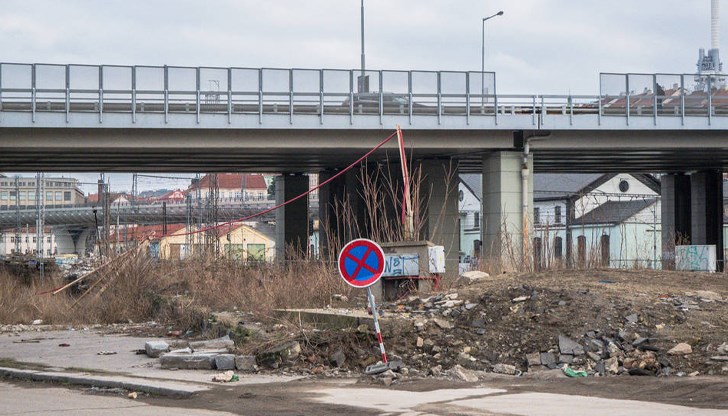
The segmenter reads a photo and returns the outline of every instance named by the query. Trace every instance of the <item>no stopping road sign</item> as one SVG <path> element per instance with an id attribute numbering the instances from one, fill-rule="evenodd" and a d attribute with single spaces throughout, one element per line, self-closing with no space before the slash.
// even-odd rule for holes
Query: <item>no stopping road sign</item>
<path id="1" fill-rule="evenodd" d="M 346 244 L 340 253 L 338 261 L 338 266 L 341 277 L 350 285 L 357 288 L 366 288 L 376 283 L 382 276 L 384 269 L 384 253 L 381 247 L 376 243 L 367 239 L 357 239 Z"/>

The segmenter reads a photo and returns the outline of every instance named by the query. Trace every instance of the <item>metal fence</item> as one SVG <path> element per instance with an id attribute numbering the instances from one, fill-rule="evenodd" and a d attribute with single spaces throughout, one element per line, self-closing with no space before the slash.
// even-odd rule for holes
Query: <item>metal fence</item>
<path id="1" fill-rule="evenodd" d="M 235 115 L 256 115 L 262 125 L 265 114 L 288 116 L 292 125 L 296 114 L 318 116 L 322 125 L 326 116 L 356 117 L 365 116 L 402 116 L 412 122 L 413 117 L 460 117 L 469 121 L 471 117 L 498 117 L 518 116 L 530 118 L 533 125 L 542 125 L 551 116 L 568 117 L 569 121 L 580 116 L 592 116 L 600 126 L 603 117 L 625 117 L 628 125 L 630 117 L 707 117 L 728 116 L 728 92 L 723 75 L 706 76 L 683 74 L 600 74 L 599 95 L 519 95 L 497 94 L 495 73 L 444 71 L 366 71 L 364 79 L 359 70 L 152 66 L 76 65 L 0 63 L 0 111 L 31 113 L 33 123 L 38 113 L 65 113 L 67 123 L 72 113 L 94 113 L 102 124 L 105 113 L 127 113 L 134 124 L 139 114 L 161 114 L 166 122 L 172 114 L 195 115 L 199 124 L 201 115 L 214 114 L 228 117 L 229 123 Z M 359 84 L 368 86 L 360 91 Z"/>
<path id="2" fill-rule="evenodd" d="M 104 113 L 129 113 L 135 122 L 137 113 L 186 114 L 265 114 L 398 115 L 494 115 L 497 104 L 494 73 L 442 71 L 366 71 L 369 90 L 358 91 L 359 71 L 329 69 L 224 68 L 202 67 L 103 66 L 0 63 L 0 110 L 17 112 L 98 113 L 101 121 Z"/>

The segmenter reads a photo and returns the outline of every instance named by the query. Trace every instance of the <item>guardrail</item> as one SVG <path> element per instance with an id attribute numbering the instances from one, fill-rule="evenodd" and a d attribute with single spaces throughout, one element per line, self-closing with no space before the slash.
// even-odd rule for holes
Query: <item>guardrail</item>
<path id="1" fill-rule="evenodd" d="M 378 117 L 381 123 L 384 116 L 402 116 L 411 124 L 414 117 L 436 117 L 439 124 L 443 117 L 462 117 L 469 123 L 472 117 L 493 117 L 497 125 L 499 117 L 530 116 L 533 125 L 542 125 L 549 116 L 568 117 L 570 121 L 579 116 L 595 116 L 600 125 L 602 117 L 622 117 L 628 120 L 632 117 L 713 117 L 728 116 L 728 93 L 718 86 L 724 85 L 724 75 L 706 76 L 682 74 L 601 74 L 600 94 L 596 95 L 513 95 L 496 94 L 496 73 L 441 71 L 367 71 L 363 78 L 358 70 L 310 69 L 113 66 L 0 63 L 0 112 L 30 113 L 33 123 L 39 113 L 65 113 L 67 124 L 73 113 L 97 114 L 99 123 L 103 123 L 105 114 L 129 114 L 130 122 L 135 123 L 139 114 L 160 114 L 167 123 L 171 114 L 194 115 L 199 124 L 201 116 L 209 114 L 227 116 L 229 124 L 236 115 L 256 115 L 261 125 L 265 115 L 288 116 L 291 125 L 296 115 L 318 116 L 319 122 L 324 125 L 326 115 L 349 117 L 350 123 L 358 116 Z M 374 85 L 372 92 L 359 92 L 357 86 L 366 78 L 364 85 Z"/>

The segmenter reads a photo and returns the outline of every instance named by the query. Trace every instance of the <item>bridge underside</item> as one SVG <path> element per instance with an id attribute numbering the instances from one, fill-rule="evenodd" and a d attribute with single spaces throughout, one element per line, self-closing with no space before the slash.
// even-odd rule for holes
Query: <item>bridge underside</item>
<path id="1" fill-rule="evenodd" d="M 296 173 L 315 172 L 347 166 L 389 135 L 394 130 L 227 130 L 149 129 L 1 128 L 0 133 L 0 169 L 5 171 L 150 172 L 174 172 L 227 171 Z M 689 131 L 548 131 L 524 131 L 530 142 L 536 172 L 682 172 L 701 169 L 725 169 L 728 165 L 728 136 L 721 130 Z M 483 157 L 494 152 L 517 150 L 513 131 L 505 130 L 404 130 L 407 145 L 415 159 L 456 159 L 462 172 L 481 172 Z M 392 140 L 372 156 L 371 161 L 397 160 L 396 140 Z"/>

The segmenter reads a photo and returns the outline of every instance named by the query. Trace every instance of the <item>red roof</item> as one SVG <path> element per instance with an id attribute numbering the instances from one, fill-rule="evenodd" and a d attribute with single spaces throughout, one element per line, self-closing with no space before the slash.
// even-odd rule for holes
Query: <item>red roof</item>
<path id="1" fill-rule="evenodd" d="M 157 200 L 162 201 L 181 201 L 185 200 L 186 196 L 185 191 L 179 190 L 173 190 L 175 191 L 170 191 L 159 197 Z"/>
<path id="2" fill-rule="evenodd" d="M 158 238 L 163 236 L 163 224 L 157 224 L 155 225 L 149 225 L 133 227 L 128 228 L 126 231 L 122 228 L 118 229 L 119 233 L 120 241 L 125 241 L 125 235 L 127 240 L 131 240 L 142 241 L 148 237 L 153 239 Z M 167 236 L 185 228 L 187 224 L 167 224 Z M 112 231 L 110 238 L 111 241 L 116 241 L 116 234 Z"/>
<path id="3" fill-rule="evenodd" d="M 258 189 L 267 190 L 267 186 L 264 177 L 259 174 L 248 174 L 226 173 L 217 174 L 218 178 L 218 189 Z M 211 179 L 210 175 L 205 175 L 200 181 L 200 185 L 202 189 L 209 188 L 211 183 Z M 197 189 L 194 185 L 189 188 L 192 189 Z M 245 181 L 245 186 L 243 186 L 243 181 Z"/>

